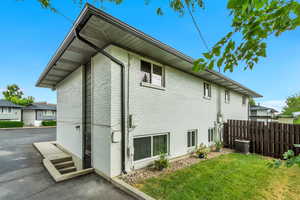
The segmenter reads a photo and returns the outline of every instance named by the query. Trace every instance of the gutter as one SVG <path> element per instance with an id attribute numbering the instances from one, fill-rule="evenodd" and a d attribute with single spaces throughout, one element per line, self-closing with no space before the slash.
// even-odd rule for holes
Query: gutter
<path id="1" fill-rule="evenodd" d="M 77 27 L 74 32 L 76 38 L 82 42 L 86 44 L 108 58 L 115 63 L 121 67 L 121 167 L 122 173 L 126 174 L 127 173 L 125 169 L 125 143 L 125 123 L 126 125 L 125 116 L 125 106 L 126 108 L 125 100 L 126 96 L 125 95 L 125 65 L 121 61 L 114 57 L 110 54 L 103 50 L 84 38 L 80 36 L 79 30 Z"/>

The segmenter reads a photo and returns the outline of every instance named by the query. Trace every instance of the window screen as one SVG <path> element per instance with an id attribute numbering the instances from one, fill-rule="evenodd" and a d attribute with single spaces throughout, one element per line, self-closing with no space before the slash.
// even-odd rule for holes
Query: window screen
<path id="1" fill-rule="evenodd" d="M 159 154 L 163 153 L 167 153 L 167 135 L 161 135 L 157 136 L 153 136 L 153 156 L 159 155 Z"/>
<path id="2" fill-rule="evenodd" d="M 141 138 L 135 138 L 134 141 L 134 161 L 146 158 L 151 157 L 151 137 L 143 137 Z"/>
<path id="3" fill-rule="evenodd" d="M 152 84 L 160 86 L 163 86 L 163 77 L 162 79 L 163 72 L 162 67 L 155 65 L 153 65 L 153 71 L 152 80 Z"/>

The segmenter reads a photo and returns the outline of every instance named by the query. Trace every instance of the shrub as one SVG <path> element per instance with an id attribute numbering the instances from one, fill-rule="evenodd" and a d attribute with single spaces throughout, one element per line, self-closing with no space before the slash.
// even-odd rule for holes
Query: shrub
<path id="1" fill-rule="evenodd" d="M 220 141 L 215 141 L 214 143 L 216 151 L 216 152 L 220 152 L 223 146 L 223 143 Z"/>
<path id="2" fill-rule="evenodd" d="M 56 121 L 52 120 L 44 120 L 46 121 L 42 121 L 42 126 L 56 126 Z"/>
<path id="3" fill-rule="evenodd" d="M 202 142 L 197 149 L 196 152 L 196 153 L 199 158 L 203 158 L 206 159 L 208 155 L 209 150 L 206 145 L 205 146 Z"/>
<path id="4" fill-rule="evenodd" d="M 155 169 L 160 171 L 164 169 L 165 168 L 169 167 L 169 161 L 166 156 L 166 154 L 162 153 L 164 154 L 160 154 L 160 158 L 159 159 L 154 161 L 154 167 Z"/>
<path id="5" fill-rule="evenodd" d="M 23 127 L 24 123 L 20 121 L 0 121 L 0 128 L 12 128 L 19 127 Z"/>

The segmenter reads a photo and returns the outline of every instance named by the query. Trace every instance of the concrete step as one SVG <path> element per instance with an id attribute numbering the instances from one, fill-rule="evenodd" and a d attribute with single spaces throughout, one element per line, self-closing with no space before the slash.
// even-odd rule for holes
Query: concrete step
<path id="1" fill-rule="evenodd" d="M 57 170 L 62 174 L 67 174 L 65 173 L 75 172 L 76 170 L 76 169 L 73 165 L 73 167 L 64 168 Z"/>
<path id="2" fill-rule="evenodd" d="M 59 169 L 66 168 L 74 166 L 74 162 L 72 161 L 65 161 L 67 162 L 62 162 L 54 164 L 55 168 Z"/>
<path id="3" fill-rule="evenodd" d="M 58 158 L 50 161 L 53 163 L 54 164 L 70 161 L 72 161 L 72 157 L 70 156 L 66 157 Z"/>

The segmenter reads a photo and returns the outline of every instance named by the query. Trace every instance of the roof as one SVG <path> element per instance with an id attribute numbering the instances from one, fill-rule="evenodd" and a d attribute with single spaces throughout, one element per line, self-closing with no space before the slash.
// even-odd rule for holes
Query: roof
<path id="1" fill-rule="evenodd" d="M 23 108 L 25 110 L 49 110 L 56 111 L 56 105 L 50 104 L 44 104 L 34 103 L 30 105 Z"/>
<path id="2" fill-rule="evenodd" d="M 256 106 L 250 106 L 250 110 L 252 111 L 253 110 L 271 110 L 273 112 L 278 112 L 278 111 L 272 108 L 262 106 L 258 105 L 254 105 Z"/>
<path id="3" fill-rule="evenodd" d="M 0 107 L 7 107 L 18 108 L 22 108 L 23 106 L 18 105 L 11 102 L 11 101 L 0 99 Z"/>
<path id="4" fill-rule="evenodd" d="M 97 53 L 96 50 L 90 47 L 76 38 L 75 31 L 76 29 L 81 36 L 95 44 L 101 49 L 105 49 L 108 45 L 114 45 L 154 60 L 163 64 L 197 76 L 203 79 L 245 95 L 255 97 L 263 97 L 261 95 L 222 74 L 212 70 L 207 70 L 199 72 L 195 72 L 192 70 L 194 59 L 159 41 L 127 24 L 98 9 L 87 3 L 72 28 L 49 62 L 36 84 L 35 86 L 55 89 L 57 84 L 83 64 L 85 64 L 89 61 L 91 57 Z"/>

